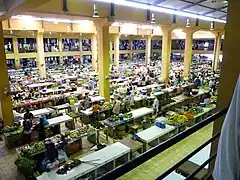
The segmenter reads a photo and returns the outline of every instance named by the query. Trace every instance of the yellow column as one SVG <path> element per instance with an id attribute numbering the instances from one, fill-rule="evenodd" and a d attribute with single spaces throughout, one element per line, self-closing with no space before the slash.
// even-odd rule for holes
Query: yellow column
<path id="1" fill-rule="evenodd" d="M 195 32 L 191 29 L 186 29 L 185 31 L 186 35 L 185 44 L 184 61 L 184 76 L 189 76 L 190 72 L 190 68 L 192 60 L 192 46 L 193 32 Z"/>
<path id="2" fill-rule="evenodd" d="M 130 60 L 133 60 L 133 55 L 132 51 L 133 47 L 132 48 L 133 44 L 133 40 L 131 39 L 129 39 L 130 51 Z"/>
<path id="3" fill-rule="evenodd" d="M 106 101 L 109 101 L 110 97 L 110 79 L 109 75 L 110 75 L 109 69 L 110 65 L 109 52 L 109 29 L 110 23 L 108 23 L 107 19 L 98 19 L 95 23 L 97 31 L 98 49 L 98 53 L 99 73 L 99 85 L 100 95 L 104 97 Z"/>
<path id="4" fill-rule="evenodd" d="M 112 63 L 113 65 L 113 61 L 112 54 L 113 54 L 112 47 L 113 47 L 112 44 L 112 40 L 110 40 L 109 43 L 109 53 L 110 61 L 110 65 Z M 114 58 L 115 60 L 115 57 Z"/>
<path id="5" fill-rule="evenodd" d="M 13 47 L 15 62 L 15 69 L 17 69 L 17 70 L 21 68 L 20 65 L 19 53 L 18 48 L 18 44 L 17 37 L 15 36 L 13 36 Z"/>
<path id="6" fill-rule="evenodd" d="M 115 65 L 118 70 L 119 68 L 119 48 L 120 38 L 119 34 L 115 34 L 117 35 L 114 35 L 114 65 Z"/>
<path id="7" fill-rule="evenodd" d="M 82 64 L 83 60 L 82 61 L 83 51 L 82 40 L 83 38 L 80 34 L 79 41 L 79 46 L 80 56 L 80 60 L 79 64 Z"/>
<path id="8" fill-rule="evenodd" d="M 146 66 L 149 66 L 150 65 L 151 57 L 151 42 L 152 36 L 150 35 L 148 35 L 146 41 L 146 53 L 145 51 L 146 55 Z"/>
<path id="9" fill-rule="evenodd" d="M 221 34 L 218 32 L 215 36 L 214 51 L 214 57 L 212 65 L 212 69 L 215 71 L 217 71 L 218 68 L 219 58 L 221 47 Z"/>
<path id="10" fill-rule="evenodd" d="M 4 125 L 11 125 L 13 120 L 13 112 L 11 98 L 10 94 L 10 89 L 8 75 L 8 71 L 6 57 L 4 46 L 4 40 L 3 31 L 2 22 L 0 22 L 0 63 L 0 75 L 1 79 L 0 84 L 0 116 L 4 122 Z"/>
<path id="11" fill-rule="evenodd" d="M 169 73 L 170 63 L 171 47 L 171 35 L 172 27 L 162 27 L 163 36 L 162 39 L 162 76 L 164 80 L 165 85 L 166 84 L 168 83 Z"/>
<path id="12" fill-rule="evenodd" d="M 62 39 L 60 36 L 58 39 L 59 47 L 58 45 L 59 49 L 59 62 L 61 66 L 63 63 L 63 58 L 62 51 L 63 53 L 62 46 L 63 48 L 62 43 Z"/>
<path id="13" fill-rule="evenodd" d="M 98 71 L 98 67 L 97 62 L 98 57 L 97 42 L 97 38 L 96 34 L 93 34 L 91 37 L 91 44 L 92 48 L 91 46 L 92 52 L 92 70 L 96 72 Z"/>
<path id="14" fill-rule="evenodd" d="M 43 35 L 43 34 L 42 30 L 41 32 L 39 31 L 37 35 L 37 48 L 38 62 L 40 74 L 40 76 L 46 78 L 45 60 L 44 53 Z"/>

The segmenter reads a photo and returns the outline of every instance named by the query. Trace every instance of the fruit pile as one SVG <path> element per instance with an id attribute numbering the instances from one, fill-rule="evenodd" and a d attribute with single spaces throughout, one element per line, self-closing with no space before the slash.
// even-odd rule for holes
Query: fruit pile
<path id="1" fill-rule="evenodd" d="M 170 125 L 176 125 L 183 124 L 188 121 L 188 118 L 184 115 L 180 115 L 176 113 L 174 115 L 169 118 L 168 123 Z"/>
<path id="2" fill-rule="evenodd" d="M 32 155 L 45 150 L 45 146 L 44 142 L 37 142 L 39 143 L 35 143 L 30 146 L 26 148 L 25 146 L 21 147 L 20 146 L 20 150 L 23 154 L 27 154 L 31 156 Z"/>
<path id="3" fill-rule="evenodd" d="M 65 135 L 71 137 L 69 138 L 75 139 L 79 138 L 85 134 L 95 130 L 92 126 L 85 126 L 87 127 L 80 128 L 70 131 L 66 132 Z"/>
<path id="4" fill-rule="evenodd" d="M 204 112 L 203 109 L 198 107 L 193 107 L 195 108 L 192 108 L 189 110 L 188 111 L 189 114 L 196 115 L 200 114 L 200 113 Z"/>
<path id="5" fill-rule="evenodd" d="M 131 113 L 125 113 L 123 117 L 127 119 L 129 119 L 133 117 L 133 114 Z"/>
<path id="6" fill-rule="evenodd" d="M 116 122 L 116 121 L 120 120 L 119 116 L 113 115 L 115 116 L 110 117 L 108 120 L 112 122 Z"/>

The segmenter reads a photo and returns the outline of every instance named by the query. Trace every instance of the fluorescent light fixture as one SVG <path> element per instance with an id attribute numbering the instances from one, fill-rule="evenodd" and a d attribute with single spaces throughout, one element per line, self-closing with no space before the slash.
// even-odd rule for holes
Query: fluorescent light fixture
<path id="1" fill-rule="evenodd" d="M 99 14 L 95 3 L 93 6 L 94 13 L 93 11 L 93 16 L 91 17 L 98 18 L 99 16 Z"/>
<path id="2" fill-rule="evenodd" d="M 191 19 L 187 18 L 186 23 L 186 27 L 189 28 L 190 26 L 190 20 Z"/>
<path id="3" fill-rule="evenodd" d="M 210 25 L 210 30 L 214 30 L 215 28 L 215 22 L 213 20 Z"/>
<path id="4" fill-rule="evenodd" d="M 152 12 L 151 23 L 154 24 L 156 23 L 155 17 L 155 14 L 153 13 Z"/>
<path id="5" fill-rule="evenodd" d="M 145 10 L 149 9 L 149 10 L 162 13 L 173 14 L 185 17 L 192 18 L 196 18 L 207 21 L 213 21 L 221 23 L 226 23 L 226 20 L 224 20 L 216 18 L 209 17 L 201 15 L 194 14 L 177 10 L 169 9 L 161 7 L 149 5 L 143 4 L 141 3 L 124 0 L 94 0 L 96 1 L 108 3 L 113 3 L 117 5 L 127 6 L 128 7 L 141 9 Z"/>
<path id="6" fill-rule="evenodd" d="M 30 16 L 20 15 L 16 15 L 18 16 L 14 16 L 10 17 L 13 19 L 28 20 L 38 20 L 47 22 L 51 22 L 55 24 L 58 24 L 59 22 L 62 23 L 79 23 L 77 24 L 86 23 L 92 23 L 92 21 L 88 20 L 75 20 L 55 18 L 42 18 Z"/>

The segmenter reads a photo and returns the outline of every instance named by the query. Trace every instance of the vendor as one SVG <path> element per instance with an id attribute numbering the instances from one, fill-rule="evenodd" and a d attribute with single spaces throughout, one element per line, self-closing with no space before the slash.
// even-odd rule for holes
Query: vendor
<path id="1" fill-rule="evenodd" d="M 155 95 L 155 98 L 153 104 L 154 115 L 157 117 L 159 112 L 159 101 Z"/>
<path id="2" fill-rule="evenodd" d="M 116 100 L 112 111 L 113 111 L 114 114 L 117 115 L 120 113 L 121 104 L 120 97 L 118 97 L 117 100 Z"/>
<path id="3" fill-rule="evenodd" d="M 46 136 L 45 129 L 45 125 L 49 124 L 48 123 L 48 122 L 45 117 L 41 117 L 40 119 L 40 123 L 38 125 L 39 139 L 39 141 L 41 141 L 45 140 Z"/>
<path id="4" fill-rule="evenodd" d="M 88 95 L 88 93 L 85 94 L 83 105 L 82 108 L 83 109 L 85 110 L 91 107 L 91 100 Z"/>

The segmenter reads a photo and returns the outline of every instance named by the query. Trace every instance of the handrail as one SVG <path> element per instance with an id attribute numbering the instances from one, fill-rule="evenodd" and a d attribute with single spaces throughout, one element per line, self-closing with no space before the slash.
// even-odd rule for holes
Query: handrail
<path id="1" fill-rule="evenodd" d="M 210 143 L 216 139 L 220 136 L 220 133 L 215 134 L 212 138 L 211 138 L 204 143 L 198 147 L 193 151 L 178 162 L 162 174 L 158 177 L 155 179 L 160 180 L 161 180 L 165 178 L 167 176 L 172 172 L 182 165 L 185 162 L 200 151 Z"/>
<path id="2" fill-rule="evenodd" d="M 189 180 L 193 179 L 194 176 L 198 174 L 198 172 L 199 172 L 208 164 L 217 156 L 217 153 L 215 153 L 208 159 L 200 166 L 192 173 L 184 180 Z"/>
<path id="3" fill-rule="evenodd" d="M 202 121 L 196 124 L 190 128 L 170 138 L 164 142 L 152 148 L 141 155 L 118 167 L 99 177 L 98 179 L 100 180 L 107 179 L 109 180 L 118 178 L 128 172 L 145 162 L 160 153 L 177 143 L 182 140 L 209 124 L 214 121 L 218 118 L 221 117 L 227 113 L 228 108 L 226 108 L 214 114 Z"/>

